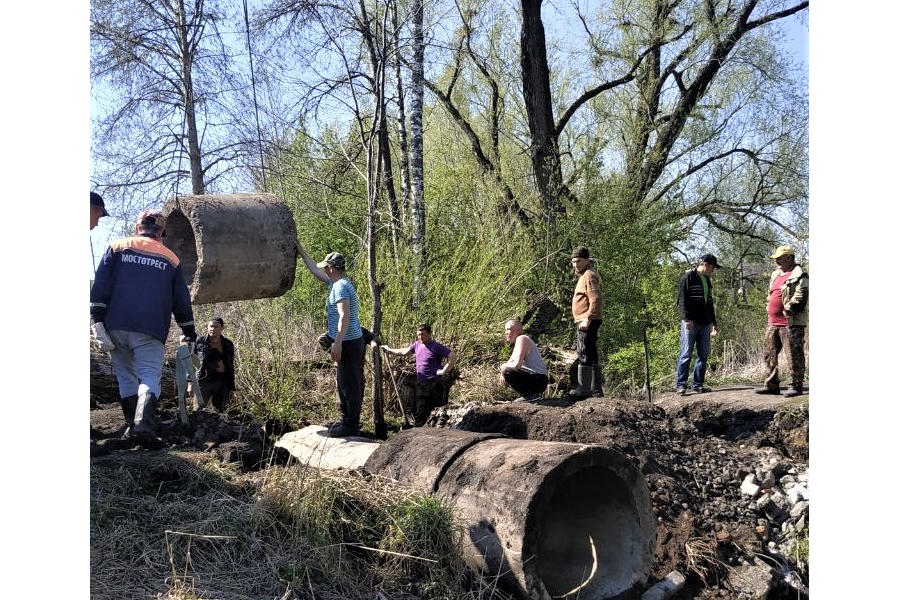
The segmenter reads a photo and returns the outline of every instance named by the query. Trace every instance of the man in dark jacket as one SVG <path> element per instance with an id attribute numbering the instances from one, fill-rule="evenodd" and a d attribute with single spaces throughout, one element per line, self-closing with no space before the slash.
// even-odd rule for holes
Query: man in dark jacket
<path id="1" fill-rule="evenodd" d="M 202 399 L 211 402 L 217 411 L 224 412 L 231 394 L 235 389 L 235 378 L 234 363 L 235 351 L 233 342 L 223 335 L 224 321 L 221 317 L 215 317 L 208 322 L 207 329 L 207 335 L 199 337 L 194 348 L 194 352 L 200 360 L 200 367 L 198 371 L 198 381 Z"/>
<path id="2" fill-rule="evenodd" d="M 109 213 L 106 211 L 103 199 L 97 192 L 90 192 L 90 230 L 93 230 L 98 224 L 100 218 L 109 216 Z"/>
<path id="3" fill-rule="evenodd" d="M 700 393 L 711 392 L 710 388 L 704 385 L 706 364 L 710 351 L 710 337 L 718 334 L 713 298 L 711 275 L 719 265 L 715 256 L 711 254 L 704 254 L 700 259 L 697 267 L 686 271 L 679 280 L 677 304 L 680 315 L 680 351 L 676 371 L 676 391 L 682 395 L 686 394 L 689 367 L 695 345 L 697 356 L 694 364 L 692 389 Z"/>
<path id="4" fill-rule="evenodd" d="M 134 236 L 114 240 L 106 250 L 97 269 L 90 295 L 90 309 L 95 335 L 102 348 L 110 351 L 112 366 L 119 385 L 120 401 L 127 425 L 126 437 L 133 433 L 142 441 L 156 442 L 156 425 L 154 413 L 159 397 L 165 346 L 173 313 L 185 338 L 192 342 L 197 340 L 190 297 L 178 257 L 161 242 L 166 220 L 161 212 L 144 210 L 137 218 Z"/>

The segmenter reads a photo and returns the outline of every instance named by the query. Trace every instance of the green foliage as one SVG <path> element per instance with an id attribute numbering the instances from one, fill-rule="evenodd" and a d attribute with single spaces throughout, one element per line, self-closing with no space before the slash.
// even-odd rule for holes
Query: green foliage
<path id="1" fill-rule="evenodd" d="M 320 378 L 316 376 L 320 363 L 315 360 L 318 347 L 315 340 L 319 332 L 309 317 L 292 310 L 290 298 L 256 300 L 236 303 L 232 306 L 234 324 L 238 326 L 232 335 L 239 359 L 236 368 L 236 386 L 239 391 L 239 410 L 252 419 L 263 421 L 274 421 L 296 425 L 301 422 L 322 422 L 334 414 L 333 389 L 318 389 Z"/>
<path id="2" fill-rule="evenodd" d="M 676 284 L 679 273 L 665 258 L 671 233 L 667 227 L 652 226 L 659 214 L 652 209 L 623 206 L 614 179 L 584 190 L 586 201 L 571 208 L 573 222 L 579 224 L 570 234 L 568 248 L 578 245 L 587 245 L 594 260 L 594 267 L 602 279 L 603 321 L 599 338 L 601 355 L 606 357 L 606 375 L 608 386 L 614 388 L 622 382 L 634 387 L 643 386 L 645 374 L 644 330 L 650 343 L 651 382 L 659 379 L 663 372 L 672 371 L 675 358 L 669 354 L 673 341 L 668 329 L 677 326 Z M 571 280 L 560 287 L 567 300 L 571 297 Z M 673 344 L 677 351 L 677 333 Z"/>
<path id="3" fill-rule="evenodd" d="M 457 230 L 450 235 L 435 233 L 429 259 L 424 301 L 418 311 L 411 310 L 412 268 L 383 272 L 382 281 L 386 287 L 382 297 L 384 314 L 383 331 L 390 339 L 413 340 L 416 323 L 430 321 L 438 338 L 458 346 L 470 339 L 502 338 L 504 321 L 522 310 L 522 293 L 529 271 L 537 266 L 530 261 L 530 253 L 521 240 L 513 236 L 503 239 L 489 240 L 484 238 L 486 230 L 471 231 Z M 398 262 L 412 263 L 412 256 L 403 253 Z M 458 236 L 451 245 L 451 236 Z M 432 231 L 441 231 L 436 226 Z"/>
<path id="4" fill-rule="evenodd" d="M 556 329 L 542 338 L 541 343 L 574 347 L 575 335 L 567 313 L 574 282 L 569 256 L 572 246 L 585 244 L 590 250 L 603 283 L 603 321 L 599 341 L 608 387 L 625 391 L 643 387 L 648 359 L 652 388 L 669 388 L 679 347 L 676 283 L 683 270 L 692 266 L 696 252 L 692 249 L 682 262 L 674 262 L 675 248 L 692 234 L 677 206 L 684 200 L 682 186 L 675 186 L 661 203 L 630 204 L 632 182 L 600 167 L 606 141 L 579 142 L 597 164 L 586 165 L 572 187 L 578 195 L 556 222 L 540 217 L 541 200 L 524 186 L 515 192 L 517 201 L 535 216 L 531 228 L 522 228 L 500 210 L 501 189 L 476 166 L 466 141 L 443 111 L 428 109 L 432 124 L 426 146 L 426 269 L 423 280 L 424 300 L 416 307 L 413 301 L 416 259 L 412 254 L 410 208 L 401 204 L 400 225 L 394 245 L 390 217 L 384 209 L 376 214 L 375 278 L 381 287 L 380 331 L 383 341 L 396 346 L 412 341 L 417 323 L 430 322 L 438 339 L 458 351 L 463 368 L 467 361 L 502 358 L 502 322 L 524 312 L 524 300 L 529 289 L 545 294 L 563 310 Z M 298 135 L 292 154 L 279 157 L 279 186 L 294 211 L 300 240 L 315 259 L 337 249 L 349 259 L 348 273 L 360 297 L 360 321 L 371 328 L 374 308 L 369 286 L 362 154 L 353 155 L 353 141 L 334 130 L 326 130 L 314 148 L 305 135 Z M 713 341 L 709 378 L 742 378 L 738 362 L 757 363 L 764 319 L 756 289 L 747 284 L 743 295 L 736 294 L 740 274 L 730 267 L 717 273 L 715 291 L 722 335 Z M 324 325 L 324 286 L 298 263 L 295 287 L 274 303 L 287 318 Z M 736 240 L 704 230 L 712 239 L 710 244 L 728 265 L 749 264 L 768 251 L 761 241 L 752 252 Z M 529 169 L 527 160 L 501 141 L 498 160 L 508 166 L 505 179 L 524 182 Z M 258 396 L 257 413 L 279 414 L 283 401 L 269 399 L 298 393 L 280 388 Z M 718 181 L 722 188 L 740 194 L 740 184 L 753 184 L 736 168 Z M 698 122 L 686 133 L 704 139 L 711 125 Z M 323 394 L 319 412 L 328 413 L 333 395 Z M 260 378 L 273 375 L 257 366 Z M 739 91 L 723 88 L 720 94 L 733 95 Z M 304 335 L 313 337 L 314 326 Z"/>
<path id="5" fill-rule="evenodd" d="M 630 381 L 636 386 L 643 382 L 645 370 L 645 350 L 642 342 L 633 342 L 616 350 L 607 357 L 604 373 L 608 387 L 612 386 L 613 382 Z"/>
<path id="6" fill-rule="evenodd" d="M 810 547 L 809 532 L 808 528 L 804 528 L 801 532 L 792 532 L 789 536 L 791 541 L 790 550 L 788 557 L 792 563 L 798 565 L 799 569 L 803 574 L 808 572 L 810 556 Z"/>

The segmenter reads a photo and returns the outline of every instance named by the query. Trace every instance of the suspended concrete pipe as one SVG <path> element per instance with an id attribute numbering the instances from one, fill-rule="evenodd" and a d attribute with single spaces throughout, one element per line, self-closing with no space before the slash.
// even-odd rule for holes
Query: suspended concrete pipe
<path id="1" fill-rule="evenodd" d="M 271 194 L 232 194 L 179 196 L 169 200 L 162 209 L 167 219 L 164 243 L 180 258 L 185 278 L 191 292 L 192 304 L 202 304 L 280 296 L 293 287 L 297 261 L 296 226 L 292 214 L 286 205 Z"/>
<path id="2" fill-rule="evenodd" d="M 654 553 L 656 525 L 646 482 L 634 465 L 621 453 L 594 445 L 522 440 L 495 434 L 431 428 L 416 428 L 400 432 L 381 443 L 323 437 L 325 429 L 312 426 L 286 435 L 277 444 L 311 466 L 357 468 L 395 480 L 408 487 L 445 498 L 465 527 L 464 556 L 471 569 L 499 579 L 503 587 L 523 598 L 542 600 L 559 599 L 604 600 L 629 596 L 643 586 L 650 575 Z"/>

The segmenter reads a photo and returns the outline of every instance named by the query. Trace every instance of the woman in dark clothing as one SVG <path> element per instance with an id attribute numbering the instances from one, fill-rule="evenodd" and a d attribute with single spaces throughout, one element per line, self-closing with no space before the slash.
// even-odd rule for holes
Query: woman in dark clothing
<path id="1" fill-rule="evenodd" d="M 199 358 L 201 364 L 198 373 L 198 380 L 202 397 L 206 402 L 210 402 L 218 412 L 223 412 L 227 405 L 231 392 L 235 390 L 235 381 L 234 360 L 235 352 L 233 342 L 221 334 L 224 328 L 224 320 L 220 317 L 215 317 L 207 324 L 207 335 L 198 338 L 193 351 Z"/>

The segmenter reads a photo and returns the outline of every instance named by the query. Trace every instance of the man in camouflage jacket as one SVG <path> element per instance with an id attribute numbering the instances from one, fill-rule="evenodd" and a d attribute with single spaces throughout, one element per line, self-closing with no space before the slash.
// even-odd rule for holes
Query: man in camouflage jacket
<path id="1" fill-rule="evenodd" d="M 765 336 L 765 359 L 767 374 L 764 387 L 756 390 L 759 394 L 780 394 L 780 384 L 778 366 L 778 355 L 783 348 L 787 348 L 791 370 L 791 388 L 784 393 L 784 397 L 794 397 L 804 393 L 805 361 L 804 340 L 808 322 L 808 274 L 796 263 L 793 249 L 789 246 L 779 246 L 771 256 L 779 267 L 772 272 L 769 280 L 767 309 L 768 317 L 768 324 Z"/>

